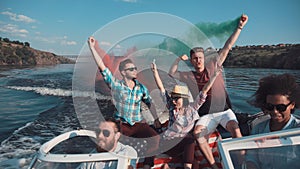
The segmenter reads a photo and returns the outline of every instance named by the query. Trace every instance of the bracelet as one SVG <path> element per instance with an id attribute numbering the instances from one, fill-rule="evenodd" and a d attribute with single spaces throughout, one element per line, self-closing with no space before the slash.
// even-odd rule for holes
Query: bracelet
<path id="1" fill-rule="evenodd" d="M 239 27 L 237 28 L 242 30 L 244 28 L 240 26 L 237 26 Z"/>

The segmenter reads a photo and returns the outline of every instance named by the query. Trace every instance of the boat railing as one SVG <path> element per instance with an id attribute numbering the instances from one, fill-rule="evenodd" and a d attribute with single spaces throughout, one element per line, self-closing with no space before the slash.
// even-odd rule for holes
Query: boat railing
<path id="1" fill-rule="evenodd" d="M 55 146 L 64 141 L 75 137 L 86 136 L 93 138 L 96 138 L 96 135 L 94 131 L 86 130 L 73 130 L 75 131 L 70 131 L 60 135 L 52 139 L 41 146 L 37 154 L 34 158 L 29 166 L 30 169 L 33 168 L 33 167 L 36 161 L 52 162 L 57 163 L 73 163 L 88 162 L 92 162 L 99 161 L 100 158 L 102 162 L 103 161 L 116 161 L 117 159 L 118 163 L 117 168 L 120 169 L 124 169 L 128 167 L 128 163 L 130 160 L 129 158 L 122 156 L 118 156 L 115 154 L 107 152 L 108 153 L 98 153 L 76 154 L 58 154 L 50 153 L 50 152 Z"/>
<path id="2" fill-rule="evenodd" d="M 234 165 L 230 155 L 230 151 L 239 150 L 255 149 L 276 147 L 287 146 L 300 145 L 300 132 L 299 128 L 295 128 L 295 129 L 284 130 L 273 132 L 254 135 L 231 139 L 226 139 L 218 142 L 218 150 L 221 157 L 222 164 L 224 169 L 234 169 Z"/>

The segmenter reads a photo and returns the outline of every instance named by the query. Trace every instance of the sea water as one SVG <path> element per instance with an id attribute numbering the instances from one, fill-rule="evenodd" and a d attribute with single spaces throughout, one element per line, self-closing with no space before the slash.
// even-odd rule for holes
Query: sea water
<path id="1" fill-rule="evenodd" d="M 1 120 L 0 127 L 0 139 L 1 143 L 0 150 L 0 168 L 25 168 L 29 163 L 33 156 L 42 144 L 56 136 L 63 133 L 80 127 L 74 108 L 72 97 L 72 78 L 74 65 L 70 64 L 62 64 L 62 65 L 35 67 L 28 67 L 0 68 L 0 116 Z M 293 74 L 299 82 L 300 78 L 300 70 L 261 69 L 237 68 L 225 68 L 224 72 L 226 81 L 227 89 L 236 112 L 253 114 L 260 110 L 249 105 L 247 101 L 257 88 L 259 79 L 272 73 L 276 74 L 287 73 Z M 105 100 L 105 97 L 100 97 L 99 99 L 105 109 L 110 110 L 111 105 Z"/>

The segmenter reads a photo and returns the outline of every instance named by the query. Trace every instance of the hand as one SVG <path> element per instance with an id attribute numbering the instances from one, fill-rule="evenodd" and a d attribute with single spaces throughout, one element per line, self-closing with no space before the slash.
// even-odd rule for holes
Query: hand
<path id="1" fill-rule="evenodd" d="M 248 20 L 248 16 L 244 14 L 242 14 L 242 16 L 240 18 L 238 27 L 242 29 L 246 24 Z"/>
<path id="2" fill-rule="evenodd" d="M 94 47 L 96 42 L 96 39 L 95 41 L 94 36 L 93 38 L 92 36 L 88 38 L 88 43 L 90 47 Z"/>
<path id="3" fill-rule="evenodd" d="M 185 54 L 180 57 L 182 61 L 183 60 L 188 60 L 188 56 Z"/>
<path id="4" fill-rule="evenodd" d="M 161 128 L 162 126 L 160 121 L 158 120 L 160 119 L 155 119 L 154 122 L 154 127 L 157 128 Z"/>
<path id="5" fill-rule="evenodd" d="M 155 58 L 151 64 L 151 67 L 152 71 L 158 70 L 157 69 L 157 65 L 156 67 Z"/>

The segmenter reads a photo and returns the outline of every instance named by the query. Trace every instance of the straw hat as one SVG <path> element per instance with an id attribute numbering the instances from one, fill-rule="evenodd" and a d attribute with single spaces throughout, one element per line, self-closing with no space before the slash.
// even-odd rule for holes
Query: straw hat
<path id="1" fill-rule="evenodd" d="M 175 97 L 189 98 L 189 91 L 187 86 L 174 85 L 176 86 L 174 87 L 172 92 L 171 93 L 172 96 Z"/>

